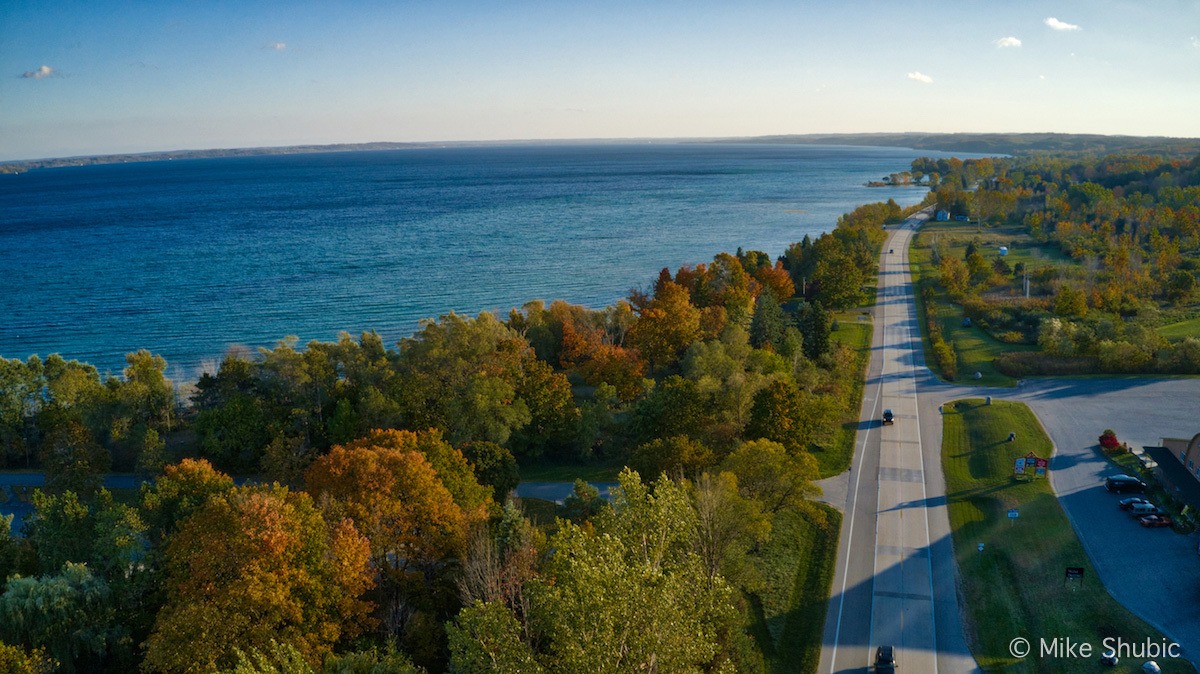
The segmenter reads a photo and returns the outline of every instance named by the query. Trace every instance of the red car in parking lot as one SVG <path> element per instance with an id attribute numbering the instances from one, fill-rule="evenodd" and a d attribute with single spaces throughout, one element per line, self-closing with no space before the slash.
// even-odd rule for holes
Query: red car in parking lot
<path id="1" fill-rule="evenodd" d="M 1172 521 L 1169 515 L 1148 515 L 1138 519 L 1140 524 L 1145 527 L 1151 528 L 1164 527 L 1168 527 L 1172 525 Z"/>

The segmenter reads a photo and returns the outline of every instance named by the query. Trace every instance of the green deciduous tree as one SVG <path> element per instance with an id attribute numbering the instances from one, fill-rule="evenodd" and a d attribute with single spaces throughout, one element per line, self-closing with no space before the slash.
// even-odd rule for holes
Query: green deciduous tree
<path id="1" fill-rule="evenodd" d="M 518 465 L 512 453 L 507 449 L 497 444 L 484 441 L 478 441 L 466 444 L 462 450 L 463 455 L 470 463 L 479 482 L 492 488 L 492 497 L 496 503 L 504 503 L 509 493 L 516 487 L 520 480 Z"/>
<path id="2" fill-rule="evenodd" d="M 805 500 L 820 493 L 812 481 L 818 478 L 818 468 L 814 457 L 806 452 L 794 455 L 789 453 L 781 444 L 768 440 L 755 440 L 741 445 L 721 463 L 720 470 L 729 472 L 736 476 L 739 493 L 760 503 L 765 511 L 773 513 L 788 507 L 801 506 Z"/>
<path id="3" fill-rule="evenodd" d="M 408 427 L 414 429 L 441 428 L 450 442 L 457 445 L 476 439 L 505 444 L 514 432 L 532 421 L 530 404 L 518 394 L 526 367 L 533 367 L 536 357 L 528 342 L 516 332 L 485 312 L 473 320 L 452 313 L 434 321 L 427 321 L 416 335 L 401 342 L 398 361 L 403 385 L 400 396 Z"/>
<path id="4" fill-rule="evenodd" d="M 0 635 L 5 641 L 31 649 L 43 648 L 60 663 L 64 672 L 93 671 L 101 666 L 109 652 L 120 647 L 127 635 L 117 624 L 116 610 L 108 584 L 94 574 L 85 564 L 66 563 L 59 572 L 35 578 L 11 577 L 0 597 Z"/>
<path id="5" fill-rule="evenodd" d="M 712 665 L 718 654 L 717 632 L 730 620 L 736 620 L 730 588 L 719 577 L 711 583 L 690 545 L 697 517 L 682 486 L 662 479 L 651 488 L 628 470 L 620 478 L 622 487 L 614 510 L 598 518 L 595 534 L 570 523 L 564 524 L 549 545 L 556 552 L 547 560 L 543 577 L 531 581 L 531 623 L 536 626 L 544 651 L 539 661 L 552 671 L 600 673 L 638 671 L 700 672 Z"/>
<path id="6" fill-rule="evenodd" d="M 509 608 L 500 603 L 477 601 L 462 610 L 454 623 L 447 625 L 451 658 L 451 671 L 457 674 L 538 674 L 545 671 L 538 663 L 531 648 L 523 639 L 523 631 L 521 625 Z"/>
<path id="7" fill-rule="evenodd" d="M 764 438 L 781 443 L 793 454 L 798 454 L 814 446 L 826 446 L 833 438 L 836 432 L 839 415 L 838 404 L 830 396 L 801 390 L 789 380 L 781 379 L 772 382 L 756 394 L 745 432 L 746 439 Z"/>
<path id="8" fill-rule="evenodd" d="M 638 446 L 632 452 L 630 458 L 630 466 L 641 474 L 650 475 L 658 475 L 665 473 L 673 477 L 684 475 L 692 475 L 713 463 L 714 457 L 712 450 L 701 443 L 686 436 L 673 436 L 666 438 L 659 438 Z"/>
<path id="9" fill-rule="evenodd" d="M 47 489 L 60 492 L 69 490 L 88 497 L 99 488 L 103 476 L 110 467 L 110 455 L 95 439 L 89 429 L 80 421 L 70 420 L 56 427 L 44 440 L 41 451 L 41 461 L 46 474 Z"/>
<path id="10" fill-rule="evenodd" d="M 691 492 L 697 516 L 697 532 L 695 540 L 695 549 L 711 581 L 719 575 L 741 586 L 749 584 L 745 582 L 749 566 L 747 556 L 751 549 L 767 540 L 771 530 L 770 519 L 764 512 L 762 503 L 755 499 L 745 497 L 739 492 L 736 474 L 724 472 L 715 475 L 705 472 L 696 479 Z"/>

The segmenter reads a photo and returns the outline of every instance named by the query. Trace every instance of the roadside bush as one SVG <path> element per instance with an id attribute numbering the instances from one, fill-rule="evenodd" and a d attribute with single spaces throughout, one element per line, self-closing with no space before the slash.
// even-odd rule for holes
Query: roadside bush
<path id="1" fill-rule="evenodd" d="M 957 377 L 957 357 L 954 348 L 940 337 L 933 343 L 933 351 L 939 368 L 947 379 L 952 380 Z"/>
<path id="2" fill-rule="evenodd" d="M 1006 352 L 997 357 L 993 362 L 997 370 L 1010 377 L 1021 378 L 1032 376 L 1058 376 L 1094 374 L 1099 366 L 1098 359 L 1092 356 L 1058 356 L 1035 352 Z"/>

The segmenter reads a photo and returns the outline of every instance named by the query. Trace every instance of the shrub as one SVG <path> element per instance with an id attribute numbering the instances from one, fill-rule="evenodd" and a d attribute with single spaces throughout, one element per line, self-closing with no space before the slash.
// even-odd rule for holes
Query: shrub
<path id="1" fill-rule="evenodd" d="M 1010 344 L 1022 343 L 1026 341 L 1025 334 L 1019 331 L 1012 330 L 999 333 L 995 336 L 999 341 Z"/>
<path id="2" fill-rule="evenodd" d="M 1109 451 L 1119 448 L 1121 445 L 1115 433 L 1112 429 L 1105 429 L 1099 437 L 1099 443 L 1102 448 Z"/>

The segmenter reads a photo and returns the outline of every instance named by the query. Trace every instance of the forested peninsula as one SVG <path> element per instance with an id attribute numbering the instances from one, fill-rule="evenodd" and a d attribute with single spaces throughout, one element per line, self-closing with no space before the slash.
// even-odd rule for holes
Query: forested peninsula
<path id="1" fill-rule="evenodd" d="M 536 300 L 503 315 L 442 315 L 394 346 L 372 333 L 298 346 L 293 338 L 257 352 L 233 351 L 196 383 L 169 381 L 165 360 L 146 351 L 129 354 L 121 376 L 102 376 L 93 366 L 56 357 L 0 360 L 0 457 L 6 469 L 45 471 L 45 489 L 13 489 L 33 507 L 20 533 L 0 525 L 0 634 L 5 655 L 41 672 L 54 660 L 63 671 L 230 672 L 568 672 L 651 667 L 664 671 L 761 671 L 815 667 L 840 518 L 836 511 L 809 500 L 817 478 L 842 472 L 849 464 L 871 328 L 857 307 L 869 305 L 885 224 L 899 222 L 906 212 L 892 202 L 865 205 L 842 217 L 831 233 L 797 242 L 776 258 L 762 251 L 723 252 L 707 263 L 663 270 L 649 286 L 602 310 Z M 508 497 L 520 477 L 558 471 L 620 480 L 612 503 L 582 481 L 564 504 Z M 147 477 L 139 490 L 105 490 L 101 478 L 112 470 Z"/>

